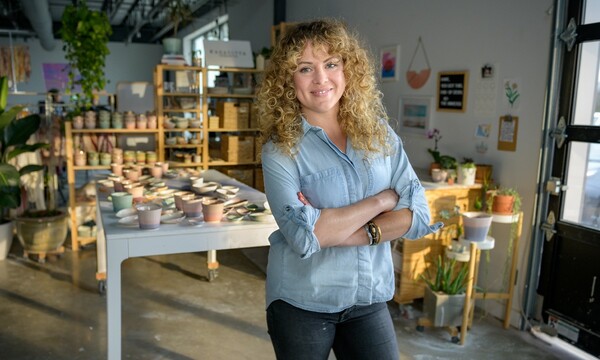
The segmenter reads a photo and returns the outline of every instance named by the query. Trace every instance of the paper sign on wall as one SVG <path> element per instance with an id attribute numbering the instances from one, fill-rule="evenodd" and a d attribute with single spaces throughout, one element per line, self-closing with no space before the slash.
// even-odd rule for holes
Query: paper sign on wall
<path id="1" fill-rule="evenodd" d="M 206 65 L 215 65 L 225 67 L 254 68 L 254 62 L 250 42 L 237 40 L 233 41 L 226 41 L 204 40 L 204 46 Z"/>

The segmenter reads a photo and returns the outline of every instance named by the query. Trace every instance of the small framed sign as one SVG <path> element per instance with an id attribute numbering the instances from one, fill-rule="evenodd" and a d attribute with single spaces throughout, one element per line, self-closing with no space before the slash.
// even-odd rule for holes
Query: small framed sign
<path id="1" fill-rule="evenodd" d="M 437 109 L 438 111 L 461 112 L 466 112 L 466 106 L 468 82 L 468 71 L 463 71 L 461 72 L 438 72 L 438 90 Z"/>
<path id="2" fill-rule="evenodd" d="M 206 65 L 214 65 L 224 67 L 249 68 L 254 68 L 254 61 L 250 43 L 249 41 L 226 41 L 204 40 L 203 43 L 205 54 Z"/>

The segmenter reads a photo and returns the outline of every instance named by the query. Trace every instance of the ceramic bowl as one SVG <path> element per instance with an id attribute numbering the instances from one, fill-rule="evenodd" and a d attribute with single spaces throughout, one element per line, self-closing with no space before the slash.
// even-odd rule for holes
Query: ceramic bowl
<path id="1" fill-rule="evenodd" d="M 204 194 L 208 193 L 213 192 L 218 189 L 218 184 L 214 183 L 206 183 L 197 185 L 196 184 L 192 185 L 192 189 L 196 192 L 200 194 Z"/>
<path id="2" fill-rule="evenodd" d="M 235 193 L 239 192 L 240 188 L 236 186 L 230 185 L 225 185 L 221 188 L 229 191 Z"/>

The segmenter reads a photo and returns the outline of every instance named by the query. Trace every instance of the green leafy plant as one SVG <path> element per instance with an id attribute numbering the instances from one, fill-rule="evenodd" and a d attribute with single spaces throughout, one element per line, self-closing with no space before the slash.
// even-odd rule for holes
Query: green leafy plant
<path id="1" fill-rule="evenodd" d="M 461 167 L 464 168 L 476 168 L 476 166 L 474 161 L 472 158 L 464 157 L 461 163 Z"/>
<path id="2" fill-rule="evenodd" d="M 455 259 L 448 259 L 442 260 L 442 256 L 438 255 L 437 261 L 435 265 L 435 276 L 431 273 L 430 268 L 427 268 L 425 275 L 421 274 L 421 278 L 433 292 L 442 292 L 449 295 L 453 295 L 465 293 L 468 280 L 468 268 L 467 263 L 456 264 L 458 263 Z M 457 270 L 456 270 L 457 265 L 461 267 Z"/>
<path id="3" fill-rule="evenodd" d="M 169 3 L 168 8 L 168 15 L 170 20 L 173 24 L 173 36 L 176 37 L 179 26 L 184 24 L 192 19 L 192 11 L 188 3 L 182 0 L 174 0 Z"/>
<path id="4" fill-rule="evenodd" d="M 28 138 L 38 130 L 41 122 L 39 115 L 35 114 L 27 116 L 17 120 L 17 115 L 21 112 L 23 108 L 19 106 L 6 109 L 8 93 L 8 79 L 2 76 L 0 79 L 0 217 L 0 222 L 4 222 L 10 208 L 18 208 L 21 204 L 21 196 L 20 177 L 31 172 L 42 170 L 44 167 L 40 165 L 27 165 L 18 170 L 8 161 L 20 154 L 28 152 L 33 152 L 39 149 L 48 147 L 48 144 L 44 143 L 27 144 Z"/>
<path id="5" fill-rule="evenodd" d="M 77 104 L 88 108 L 92 105 L 95 92 L 105 89 L 106 81 L 104 69 L 106 56 L 110 54 L 107 44 L 112 33 L 112 29 L 108 18 L 105 13 L 90 10 L 87 6 L 85 0 L 78 0 L 74 4 L 67 6 L 62 16 L 62 26 L 60 32 L 64 45 L 65 57 L 69 63 L 69 82 L 67 92 L 71 93 L 76 85 L 80 85 L 82 93 L 76 100 Z M 78 72 L 80 78 L 76 78 Z"/>
<path id="6" fill-rule="evenodd" d="M 457 163 L 456 159 L 454 157 L 447 155 L 441 155 L 439 158 L 439 162 L 442 169 L 456 169 Z"/>

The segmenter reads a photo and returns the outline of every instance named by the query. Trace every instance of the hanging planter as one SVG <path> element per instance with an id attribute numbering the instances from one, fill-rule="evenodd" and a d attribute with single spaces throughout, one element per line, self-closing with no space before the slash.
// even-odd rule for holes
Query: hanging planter
<path id="1" fill-rule="evenodd" d="M 69 82 L 67 92 L 72 92 L 77 85 L 81 86 L 81 96 L 77 99 L 77 103 L 89 108 L 93 103 L 95 93 L 104 90 L 106 82 L 104 69 L 106 56 L 110 53 L 107 44 L 112 31 L 110 23 L 105 13 L 90 10 L 87 6 L 85 0 L 80 0 L 71 5 L 67 6 L 62 16 L 60 34 L 64 43 L 65 57 L 69 63 Z"/>
<path id="2" fill-rule="evenodd" d="M 417 47 L 416 47 L 408 67 L 408 71 L 406 73 L 406 78 L 407 82 L 411 88 L 415 89 L 419 89 L 425 85 L 429 78 L 431 73 L 431 68 L 421 37 L 419 37 Z M 427 67 L 418 71 L 412 69 L 413 62 L 420 48 L 424 56 Z"/>

